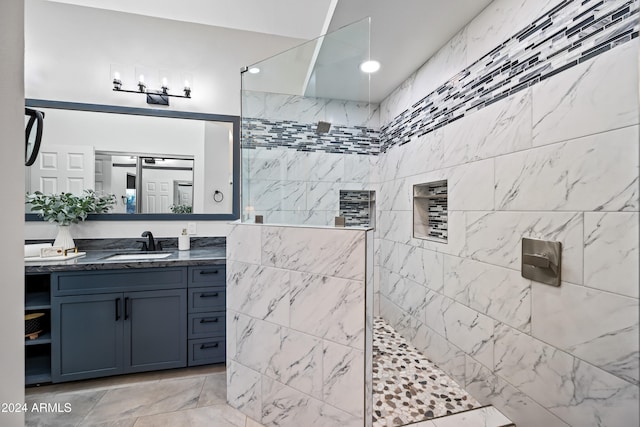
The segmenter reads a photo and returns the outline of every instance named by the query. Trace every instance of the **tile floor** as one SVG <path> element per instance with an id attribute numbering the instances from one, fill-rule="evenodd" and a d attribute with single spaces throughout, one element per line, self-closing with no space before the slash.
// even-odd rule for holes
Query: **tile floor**
<path id="1" fill-rule="evenodd" d="M 226 377 L 224 364 L 203 367 L 129 375 L 100 379 L 28 388 L 26 392 L 26 401 L 30 409 L 34 403 L 59 404 L 60 413 L 31 412 L 26 414 L 26 426 L 58 427 L 67 426 L 136 427 L 166 427 L 199 426 L 232 427 L 263 427 L 226 403 Z M 71 410 L 65 413 L 64 408 L 68 402 Z"/>
<path id="2" fill-rule="evenodd" d="M 60 408 L 61 412 L 28 412 L 26 418 L 26 426 L 59 427 L 93 426 L 110 427 L 181 427 L 185 426 L 230 427 L 264 427 L 226 404 L 226 374 L 224 365 L 208 366 L 128 375 L 27 388 L 25 401 L 30 409 L 34 403 L 45 403 L 54 408 Z M 419 422 L 413 426 L 436 427 L 490 425 L 511 425 L 502 422 L 501 414 L 492 408 L 472 409 L 481 407 L 479 403 L 398 334 L 384 320 L 377 318 L 374 324 L 374 427 L 390 427 Z M 485 424 L 486 419 L 500 419 L 495 424 Z M 71 411 L 64 412 L 66 403 Z"/>
<path id="3" fill-rule="evenodd" d="M 481 407 L 479 403 L 453 380 L 413 347 L 387 323 L 382 318 L 375 318 L 374 323 L 373 363 L 374 417 L 374 427 L 388 427 L 404 425 Z"/>

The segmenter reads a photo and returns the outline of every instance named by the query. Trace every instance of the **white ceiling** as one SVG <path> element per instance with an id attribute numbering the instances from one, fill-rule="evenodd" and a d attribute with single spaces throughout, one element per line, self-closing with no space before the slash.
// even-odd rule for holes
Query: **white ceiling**
<path id="1" fill-rule="evenodd" d="M 196 23 L 309 40 L 367 17 L 371 17 L 371 57 L 381 63 L 382 67 L 371 79 L 371 102 L 380 102 L 493 0 L 179 0 L 50 0 L 58 2 Z"/>

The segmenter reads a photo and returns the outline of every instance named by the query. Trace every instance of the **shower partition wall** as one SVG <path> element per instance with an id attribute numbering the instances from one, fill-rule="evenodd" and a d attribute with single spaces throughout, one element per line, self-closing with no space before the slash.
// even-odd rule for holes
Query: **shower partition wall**
<path id="1" fill-rule="evenodd" d="M 333 225 L 335 217 L 340 215 L 340 191 L 357 190 L 370 190 L 369 177 L 371 166 L 380 150 L 378 108 L 369 102 L 369 75 L 359 69 L 360 64 L 369 59 L 369 20 L 365 19 L 248 67 L 242 74 L 242 222 L 255 222 L 255 215 L 261 215 L 267 224 Z M 363 210 L 370 210 L 370 206 L 362 206 Z"/>
<path id="2" fill-rule="evenodd" d="M 360 64 L 369 59 L 369 18 L 246 68 L 242 73 L 242 210 L 240 223 L 234 224 L 227 238 L 227 399 L 230 404 L 266 426 L 336 425 L 356 427 L 372 426 L 373 280 L 373 205 L 375 197 L 370 184 L 370 170 L 380 152 L 378 109 L 369 102 L 369 75 L 360 71 Z M 345 219 L 343 228 L 332 226 L 340 214 Z"/>

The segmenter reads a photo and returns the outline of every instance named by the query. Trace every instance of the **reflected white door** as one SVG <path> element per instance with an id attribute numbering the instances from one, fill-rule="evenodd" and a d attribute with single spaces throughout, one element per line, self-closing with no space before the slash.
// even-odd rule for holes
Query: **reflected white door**
<path id="1" fill-rule="evenodd" d="M 94 175 L 95 171 L 94 150 L 92 146 L 42 145 L 37 161 L 30 168 L 30 192 L 39 191 L 48 194 L 71 193 L 77 195 L 81 195 L 84 189 L 95 189 Z"/>
<path id="2" fill-rule="evenodd" d="M 160 180 L 144 179 L 145 193 L 145 202 L 143 205 L 143 213 L 171 213 L 170 208 L 171 194 L 169 181 Z"/>

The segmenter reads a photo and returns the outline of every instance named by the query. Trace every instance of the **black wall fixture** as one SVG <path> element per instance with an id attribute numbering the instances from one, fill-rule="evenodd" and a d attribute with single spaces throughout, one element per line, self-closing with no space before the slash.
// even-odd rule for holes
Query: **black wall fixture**
<path id="1" fill-rule="evenodd" d="M 29 108 L 25 108 L 25 115 L 28 119 L 25 131 L 25 165 L 30 166 L 35 162 L 40 148 L 42 136 L 43 128 L 44 112 L 39 111 Z"/>

